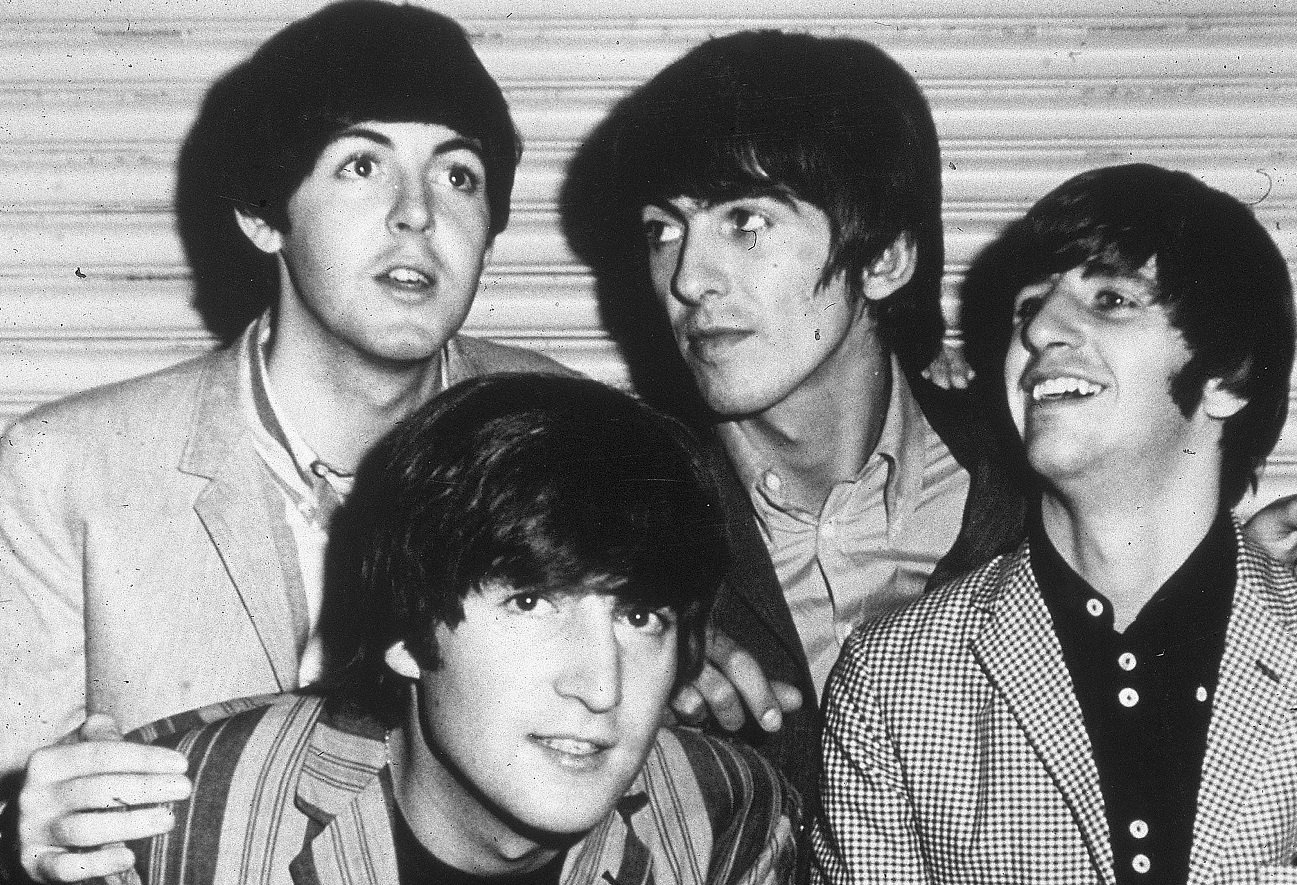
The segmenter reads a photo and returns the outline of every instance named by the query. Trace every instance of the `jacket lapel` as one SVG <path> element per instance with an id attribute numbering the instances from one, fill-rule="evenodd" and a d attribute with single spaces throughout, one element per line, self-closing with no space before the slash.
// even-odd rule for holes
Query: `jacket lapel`
<path id="1" fill-rule="evenodd" d="M 280 502 L 250 441 L 238 394 L 241 368 L 247 361 L 251 330 L 235 346 L 213 356 L 202 379 L 199 402 L 193 416 L 189 438 L 179 466 L 180 471 L 208 478 L 210 482 L 195 502 L 195 512 L 207 530 L 259 638 L 282 690 L 297 686 L 297 639 L 305 626 L 294 617 L 290 594 L 302 595 L 298 568 L 285 569 L 283 562 L 296 562 L 275 524 L 283 519 L 269 511 Z"/>
<path id="2" fill-rule="evenodd" d="M 989 582 L 983 604 L 990 609 L 989 620 L 973 641 L 973 652 L 1022 728 L 1074 816 L 1096 869 L 1106 883 L 1115 883 L 1111 848 L 1098 774 L 1082 715 L 1050 618 L 1029 567 L 1029 558 L 1025 544 L 1016 557 L 1007 559 L 998 581 Z"/>
<path id="3" fill-rule="evenodd" d="M 389 885 L 399 880 L 390 820 L 381 782 L 376 777 L 319 832 L 290 864 L 290 874 L 295 885 Z"/>
<path id="4" fill-rule="evenodd" d="M 1292 575 L 1280 574 L 1278 566 L 1263 559 L 1240 539 L 1239 572 L 1208 734 L 1190 862 L 1189 885 L 1209 882 L 1224 859 L 1224 850 L 1239 830 L 1238 818 L 1255 790 L 1256 779 L 1273 755 L 1272 745 L 1278 731 L 1289 722 L 1297 703 L 1297 639 L 1292 630 L 1293 611 L 1283 611 L 1284 605 L 1293 605 Z M 1287 598 L 1277 596 L 1271 588 L 1278 581 Z"/>
<path id="5" fill-rule="evenodd" d="M 710 467 L 718 482 L 731 550 L 732 562 L 721 592 L 723 596 L 737 600 L 753 612 L 778 640 L 786 656 L 799 665 L 799 673 L 805 674 L 801 681 L 809 686 L 809 668 L 801 642 L 752 509 L 752 504 L 719 439 L 713 433 L 708 441 L 707 452 Z M 813 689 L 806 700 L 814 704 L 816 700 Z"/>
<path id="6" fill-rule="evenodd" d="M 314 822 L 308 829 L 308 842 L 288 866 L 295 885 L 389 885 L 398 881 L 395 852 L 384 782 L 387 758 L 381 729 L 371 723 L 366 734 L 355 733 L 353 723 L 335 727 L 333 722 L 322 721 L 314 730 L 298 783 L 296 806 Z"/>

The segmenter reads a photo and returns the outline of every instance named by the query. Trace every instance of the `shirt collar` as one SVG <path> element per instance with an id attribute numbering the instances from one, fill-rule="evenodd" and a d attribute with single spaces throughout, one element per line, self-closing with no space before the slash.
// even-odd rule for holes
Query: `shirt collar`
<path id="1" fill-rule="evenodd" d="M 1231 607 L 1236 576 L 1235 562 L 1237 545 L 1229 510 L 1222 509 L 1195 549 L 1149 600 L 1135 622 L 1154 620 L 1175 624 L 1225 625 Z M 1084 622 L 1088 604 L 1097 599 L 1104 610 L 1098 620 L 1107 626 L 1112 623 L 1111 604 L 1103 595 L 1094 589 L 1064 560 L 1045 533 L 1038 504 L 1029 510 L 1028 521 L 1031 567 L 1053 618 Z"/>
<path id="2" fill-rule="evenodd" d="M 927 447 L 924 418 L 897 359 L 893 354 L 890 358 L 891 368 L 891 382 L 888 403 L 880 436 L 870 456 L 851 481 L 859 481 L 871 468 L 874 456 L 880 456 L 886 463 L 885 498 L 889 514 L 895 514 L 905 501 L 913 501 L 921 487 Z M 786 498 L 780 493 L 781 481 L 777 464 L 750 443 L 742 432 L 726 432 L 721 429 L 724 444 L 745 489 L 781 510 L 788 510 L 790 506 Z"/>
<path id="3" fill-rule="evenodd" d="M 249 349 L 249 373 L 252 405 L 256 422 L 256 428 L 263 437 L 273 442 L 275 450 L 288 455 L 295 470 L 309 487 L 312 483 L 313 469 L 317 462 L 335 474 L 346 475 L 323 462 L 287 419 L 277 404 L 274 392 L 269 380 L 265 350 L 272 331 L 269 311 L 257 318 L 252 337 L 252 345 Z"/>
<path id="4" fill-rule="evenodd" d="M 249 349 L 248 373 L 252 412 L 255 420 L 254 426 L 264 440 L 273 441 L 273 449 L 288 456 L 295 470 L 309 486 L 313 477 L 327 474 L 346 480 L 352 476 L 322 460 L 286 417 L 278 405 L 275 393 L 269 379 L 266 357 L 266 348 L 272 332 L 271 316 L 268 310 L 255 320 Z M 451 356 L 449 342 L 440 349 L 439 392 L 443 392 L 451 385 Z"/>

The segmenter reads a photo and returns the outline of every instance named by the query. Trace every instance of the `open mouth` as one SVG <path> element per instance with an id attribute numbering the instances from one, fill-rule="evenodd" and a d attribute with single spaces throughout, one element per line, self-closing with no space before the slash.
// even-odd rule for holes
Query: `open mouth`
<path id="1" fill-rule="evenodd" d="M 396 287 L 413 291 L 420 291 L 428 289 L 433 285 L 430 277 L 422 271 L 406 266 L 397 266 L 379 275 L 378 279 L 382 282 Z"/>
<path id="2" fill-rule="evenodd" d="M 574 756 L 592 756 L 605 748 L 593 742 L 571 738 L 547 737 L 536 737 L 538 742 L 561 753 Z"/>
<path id="3" fill-rule="evenodd" d="M 1030 387 L 1030 395 L 1033 402 L 1046 402 L 1070 399 L 1081 399 L 1090 397 L 1104 390 L 1103 386 L 1080 378 L 1065 376 L 1043 379 Z"/>

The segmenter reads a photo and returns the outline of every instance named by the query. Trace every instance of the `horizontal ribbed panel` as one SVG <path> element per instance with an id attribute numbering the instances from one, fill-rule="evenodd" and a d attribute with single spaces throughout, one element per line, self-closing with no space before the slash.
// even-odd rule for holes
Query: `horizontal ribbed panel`
<path id="1" fill-rule="evenodd" d="M 932 0 L 853 2 L 601 2 L 448 0 L 434 5 L 464 22 L 488 66 L 504 86 L 527 144 L 510 228 L 499 238 L 468 330 L 537 348 L 595 376 L 622 384 L 626 370 L 600 325 L 592 280 L 562 236 L 555 201 L 569 157 L 612 103 L 699 40 L 744 27 L 779 27 L 864 37 L 892 52 L 920 80 L 933 106 L 944 147 L 949 300 L 967 263 L 998 230 L 1047 190 L 1079 170 L 1118 162 L 1145 161 L 1188 170 L 1253 205 L 1293 267 L 1297 262 L 1297 3 L 1254 0 L 1135 5 L 1124 0 L 1077 0 L 1063 17 L 1056 1 Z M 211 341 L 189 304 L 189 279 L 170 211 L 175 151 L 208 84 L 284 23 L 318 7 L 314 2 L 279 0 L 11 0 L 0 6 L 0 135 L 8 161 L 0 167 L 0 426 L 32 405 L 92 385 L 137 374 L 204 351 Z M 1297 489 L 1297 433 L 1288 433 L 1266 479 L 1263 496 Z"/>

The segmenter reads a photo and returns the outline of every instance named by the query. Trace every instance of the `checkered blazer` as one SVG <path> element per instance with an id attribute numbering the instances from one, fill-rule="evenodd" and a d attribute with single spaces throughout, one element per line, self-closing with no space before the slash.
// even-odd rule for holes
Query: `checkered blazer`
<path id="1" fill-rule="evenodd" d="M 195 795 L 174 805 L 176 827 L 169 833 L 133 845 L 138 869 L 125 881 L 160 885 L 392 885 L 398 880 L 388 809 L 390 782 L 382 727 L 349 704 L 330 699 L 286 694 L 227 702 L 164 720 L 129 737 L 174 747 L 187 756 Z M 755 751 L 693 732 L 662 729 L 639 776 L 615 809 L 567 854 L 561 885 L 780 885 L 790 878 L 795 860 L 794 832 L 800 815 L 798 798 Z"/>
<path id="2" fill-rule="evenodd" d="M 1016 553 L 1003 556 L 852 636 L 834 672 L 827 693 L 823 815 L 813 834 L 817 874 L 833 883 L 1114 883 L 1113 861 L 1097 770 L 1070 677 L 1023 545 Z M 1238 881 L 1296 882 L 1297 822 L 1297 583 L 1290 572 L 1244 540 L 1239 536 L 1238 579 L 1208 736 L 1190 860 L 1189 885 Z"/>

